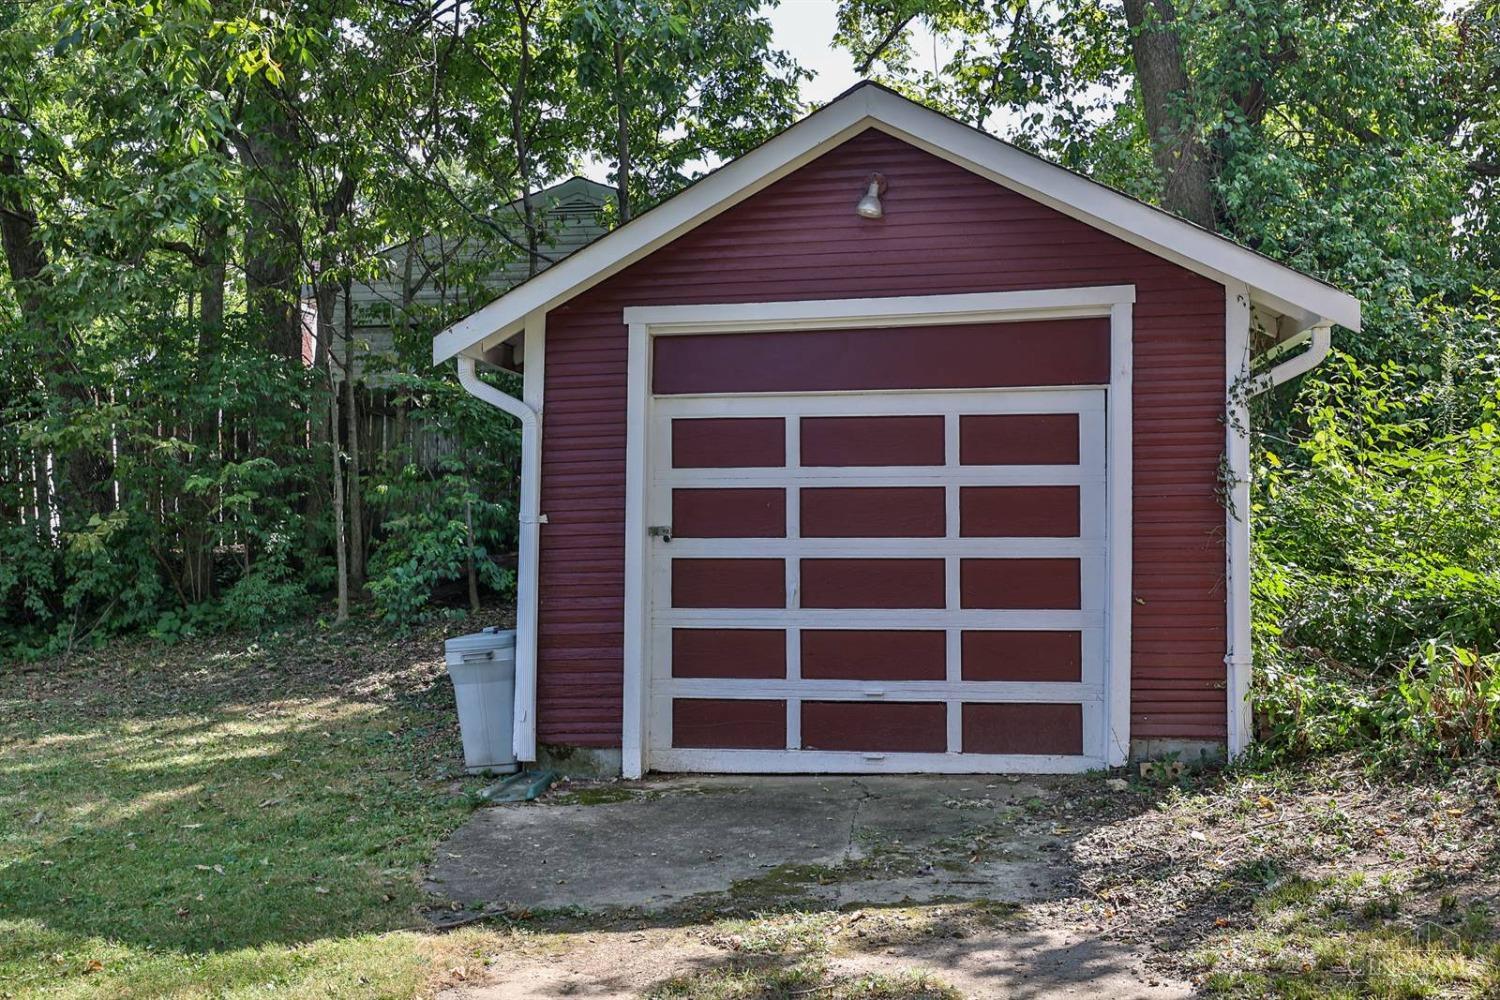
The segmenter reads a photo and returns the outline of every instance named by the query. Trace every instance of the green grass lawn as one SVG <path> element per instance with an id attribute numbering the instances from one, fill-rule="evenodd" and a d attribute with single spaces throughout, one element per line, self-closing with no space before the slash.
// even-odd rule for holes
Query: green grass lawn
<path id="1" fill-rule="evenodd" d="M 122 647 L 74 663 L 0 667 L 0 996 L 126 997 L 255 995 L 409 997 L 481 963 L 490 944 L 481 930 L 438 936 L 423 932 L 418 871 L 438 840 L 466 816 L 481 781 L 457 774 L 461 755 L 439 654 L 442 635 L 472 626 L 452 624 L 405 638 L 370 638 L 368 622 L 340 633 L 309 624 L 304 629 L 255 644 L 225 640 L 170 649 L 149 645 Z"/>

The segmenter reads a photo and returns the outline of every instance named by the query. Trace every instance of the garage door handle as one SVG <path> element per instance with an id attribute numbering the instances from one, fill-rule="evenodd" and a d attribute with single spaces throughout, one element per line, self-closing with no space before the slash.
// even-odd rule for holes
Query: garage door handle
<path id="1" fill-rule="evenodd" d="M 648 536 L 661 538 L 665 544 L 672 542 L 672 529 L 670 525 L 657 525 L 648 527 Z"/>
<path id="2" fill-rule="evenodd" d="M 863 692 L 864 696 L 868 698 L 883 698 L 887 692 L 882 688 L 866 688 Z"/>

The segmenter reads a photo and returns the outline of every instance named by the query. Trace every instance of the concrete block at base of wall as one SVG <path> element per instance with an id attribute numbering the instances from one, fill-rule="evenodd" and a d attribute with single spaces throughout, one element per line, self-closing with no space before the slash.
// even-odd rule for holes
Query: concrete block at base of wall
<path id="1" fill-rule="evenodd" d="M 538 746 L 538 760 L 529 768 L 535 770 L 551 770 L 568 777 L 609 778 L 620 777 L 622 770 L 622 758 L 620 749 L 606 748 L 596 748 L 543 744 Z"/>
<path id="2" fill-rule="evenodd" d="M 1186 764 L 1196 764 L 1221 761 L 1226 757 L 1226 746 L 1222 743 L 1211 741 L 1172 739 L 1139 739 L 1131 741 L 1130 758 L 1132 762 L 1159 760 L 1170 757 Z"/>

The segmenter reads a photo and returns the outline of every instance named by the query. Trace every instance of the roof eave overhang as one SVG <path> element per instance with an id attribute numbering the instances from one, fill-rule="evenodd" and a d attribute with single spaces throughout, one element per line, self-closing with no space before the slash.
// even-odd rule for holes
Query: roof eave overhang
<path id="1" fill-rule="evenodd" d="M 743 156 L 723 166 L 690 187 L 445 329 L 433 341 L 433 360 L 438 364 L 461 353 L 476 356 L 522 331 L 528 314 L 548 311 L 630 265 L 868 128 L 875 128 L 1196 273 L 1225 284 L 1244 283 L 1253 301 L 1303 327 L 1333 323 L 1358 332 L 1362 320 L 1357 298 L 1165 212 L 1057 166 L 880 87 L 867 85 L 854 89 Z"/>

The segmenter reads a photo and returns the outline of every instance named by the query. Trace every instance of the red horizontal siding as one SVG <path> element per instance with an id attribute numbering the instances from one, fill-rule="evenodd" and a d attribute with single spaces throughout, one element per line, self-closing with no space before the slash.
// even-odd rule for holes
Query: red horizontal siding
<path id="1" fill-rule="evenodd" d="M 1223 449 L 1224 299 L 1222 287 L 877 131 L 867 131 L 548 314 L 542 479 L 544 526 L 540 573 L 539 733 L 543 742 L 619 746 L 622 675 L 623 565 L 626 332 L 620 313 L 624 306 L 979 292 L 1089 285 L 1134 284 L 1138 290 L 1134 316 L 1135 587 L 1144 603 L 1134 604 L 1132 731 L 1138 737 L 1224 739 L 1224 514 L 1216 495 L 1218 461 Z M 883 221 L 861 220 L 852 212 L 864 180 L 875 169 L 890 178 Z"/>

